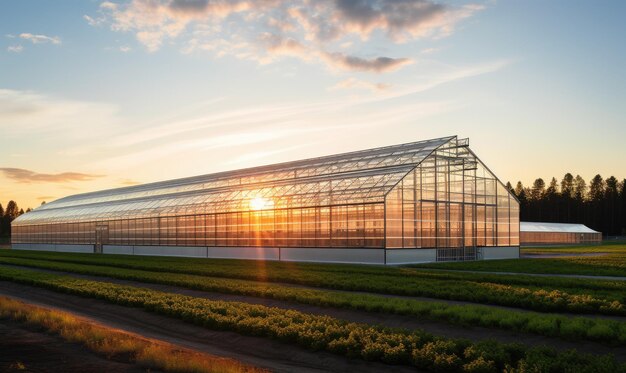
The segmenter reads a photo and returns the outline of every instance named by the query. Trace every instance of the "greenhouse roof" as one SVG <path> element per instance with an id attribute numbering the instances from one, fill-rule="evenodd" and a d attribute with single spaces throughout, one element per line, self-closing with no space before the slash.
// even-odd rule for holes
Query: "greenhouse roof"
<path id="1" fill-rule="evenodd" d="M 17 218 L 13 224 L 37 224 L 42 223 L 105 220 L 113 218 L 133 218 L 241 211 L 250 210 L 250 200 L 257 198 L 262 198 L 272 202 L 271 208 L 283 208 L 334 205 L 352 203 L 364 203 L 383 202 L 386 194 L 409 172 L 417 166 L 436 149 L 467 146 L 467 140 L 457 140 L 456 136 L 441 138 L 340 154 L 277 164 L 166 181 L 68 196 L 41 206 Z"/>
<path id="2" fill-rule="evenodd" d="M 558 233 L 600 233 L 582 224 L 553 223 L 539 222 L 520 222 L 520 232 L 535 232 Z"/>

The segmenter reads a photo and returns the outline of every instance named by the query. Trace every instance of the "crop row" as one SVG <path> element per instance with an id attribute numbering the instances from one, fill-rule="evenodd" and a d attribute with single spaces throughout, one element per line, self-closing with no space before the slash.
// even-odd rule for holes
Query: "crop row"
<path id="1" fill-rule="evenodd" d="M 430 269 L 461 270 L 484 271 L 497 271 L 536 274 L 573 274 L 597 276 L 613 276 L 625 278 L 622 282 L 626 280 L 626 255 L 622 254 L 605 254 L 607 255 L 588 257 L 573 257 L 530 259 L 524 259 L 506 260 L 495 262 L 486 262 L 444 263 L 412 265 L 413 268 Z"/>
<path id="2" fill-rule="evenodd" d="M 335 273 L 313 270 L 300 269 L 296 266 L 281 270 L 269 268 L 277 263 L 267 263 L 267 267 L 260 268 L 252 267 L 250 262 L 238 266 L 226 261 L 193 260 L 179 261 L 164 258 L 160 261 L 148 257 L 144 257 L 74 256 L 70 255 L 60 256 L 47 253 L 30 253 L 12 252 L 14 258 L 38 258 L 60 262 L 93 265 L 104 265 L 122 268 L 170 273 L 183 273 L 214 277 L 290 283 L 339 290 L 357 291 L 408 296 L 417 296 L 482 303 L 521 308 L 538 311 L 582 313 L 600 313 L 610 315 L 626 315 L 624 300 L 626 289 L 623 284 L 610 284 L 603 290 L 588 290 L 574 292 L 551 288 L 546 289 L 535 286 L 517 286 L 484 280 L 479 280 L 474 277 L 466 278 L 465 274 L 421 272 L 406 270 L 404 276 L 389 276 L 373 272 L 369 274 L 347 272 Z M 0 261 L 17 260 L 2 252 Z M 253 265 L 262 266 L 261 262 Z"/>
<path id="3" fill-rule="evenodd" d="M 103 266 L 88 265 L 10 258 L 0 258 L 1 263 L 41 268 L 151 283 L 170 285 L 205 291 L 261 297 L 321 306 L 326 306 L 375 312 L 399 314 L 455 324 L 481 326 L 576 340 L 587 339 L 605 343 L 626 345 L 626 322 L 594 318 L 564 316 L 521 311 L 515 311 L 480 305 L 452 305 L 441 302 L 422 301 L 413 299 L 387 297 L 371 294 L 359 294 L 304 288 L 298 288 L 276 284 L 179 274 L 133 270 Z"/>
<path id="4" fill-rule="evenodd" d="M 617 363 L 612 357 L 579 354 L 574 350 L 560 354 L 549 348 L 526 348 L 519 344 L 501 344 L 493 341 L 474 344 L 468 341 L 438 338 L 418 330 L 411 331 L 370 326 L 363 324 L 347 322 L 325 316 L 311 315 L 295 311 L 237 302 L 215 301 L 133 287 L 86 280 L 20 269 L 0 267 L 0 279 L 23 283 L 87 297 L 96 298 L 121 305 L 139 307 L 147 311 L 185 320 L 211 329 L 234 331 L 244 335 L 258 336 L 295 344 L 315 350 L 323 350 L 350 357 L 393 364 L 414 365 L 420 369 L 436 371 L 507 372 L 551 371 L 626 372 L 626 365 Z"/>
<path id="5" fill-rule="evenodd" d="M 311 284 L 318 281 L 321 286 L 327 285 L 332 280 L 343 281 L 345 277 L 361 277 L 381 279 L 386 284 L 402 284 L 412 280 L 433 279 L 456 281 L 490 282 L 507 285 L 548 290 L 562 290 L 573 294 L 580 293 L 589 293 L 626 302 L 626 281 L 614 281 L 550 277 L 500 275 L 483 273 L 444 272 L 431 270 L 427 271 L 404 267 L 391 267 L 344 264 L 290 263 L 283 262 L 218 259 L 208 259 L 173 257 L 161 257 L 117 255 L 95 256 L 91 254 L 86 254 L 0 250 L 0 256 L 18 257 L 89 264 L 103 264 L 119 267 L 194 274 L 221 277 L 249 279 L 253 280 Z M 463 265 L 489 265 L 497 267 L 510 262 L 506 260 L 484 261 L 459 263 Z M 453 265 L 458 263 L 438 263 L 437 266 Z M 545 261 L 534 261 L 533 265 L 539 265 Z"/>
<path id="6" fill-rule="evenodd" d="M 239 278 L 253 280 L 309 284 L 313 282 L 319 282 L 321 286 L 333 282 L 341 282 L 347 277 L 376 278 L 393 285 L 401 285 L 412 280 L 433 279 L 456 281 L 488 282 L 548 290 L 562 290 L 573 294 L 580 293 L 587 293 L 626 302 L 626 281 L 614 281 L 570 278 L 527 276 L 521 275 L 517 276 L 482 273 L 470 273 L 416 269 L 407 267 L 398 267 L 346 264 L 292 263 L 265 261 L 171 257 L 134 256 L 122 255 L 101 255 L 29 251 L 0 250 L 0 256 L 7 256 L 89 264 L 102 264 L 120 267 L 182 273 L 190 273 L 218 277 Z M 508 260 L 492 261 L 464 262 L 468 265 L 487 263 L 498 265 Z M 438 263 L 437 265 L 456 264 L 454 263 Z M 537 265 L 543 261 L 535 261 Z"/>
<path id="7" fill-rule="evenodd" d="M 0 319 L 8 319 L 58 335 L 63 339 L 70 342 L 82 344 L 90 350 L 105 357 L 110 360 L 119 360 L 133 363 L 148 369 L 156 369 L 161 371 L 182 373 L 221 372 L 237 373 L 250 372 L 265 372 L 267 371 L 242 364 L 233 360 L 188 350 L 162 342 L 144 338 L 139 336 L 86 321 L 66 312 L 47 309 L 25 303 L 6 297 L 0 297 Z"/>

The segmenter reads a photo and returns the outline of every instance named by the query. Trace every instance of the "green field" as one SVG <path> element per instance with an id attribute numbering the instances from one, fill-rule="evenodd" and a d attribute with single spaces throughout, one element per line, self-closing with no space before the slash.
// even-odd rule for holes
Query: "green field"
<path id="1" fill-rule="evenodd" d="M 599 245 L 590 246 L 544 247 L 522 248 L 522 254 L 586 254 L 591 253 L 600 255 L 594 256 L 578 256 L 553 258 L 529 259 L 502 260 L 496 261 L 484 261 L 457 263 L 437 263 L 412 266 L 416 268 L 425 268 L 480 271 L 513 272 L 543 274 L 566 274 L 600 276 L 611 276 L 626 277 L 626 242 L 606 242 Z"/>
<path id="2" fill-rule="evenodd" d="M 515 372 L 544 371 L 574 371 L 607 372 L 626 371 L 626 367 L 609 356 L 584 354 L 589 343 L 610 346 L 626 346 L 626 281 L 584 278 L 535 276 L 531 273 L 603 274 L 620 275 L 626 258 L 626 245 L 622 243 L 595 247 L 535 248 L 524 251 L 530 253 L 554 253 L 599 252 L 607 255 L 580 258 L 530 259 L 456 263 L 438 263 L 419 266 L 394 267 L 159 257 L 149 257 L 0 250 L 0 279 L 143 309 L 213 329 L 234 331 L 243 335 L 254 335 L 354 358 L 411 366 L 430 371 L 500 371 Z M 430 334 L 418 329 L 392 329 L 291 310 L 288 304 L 300 304 L 378 314 L 399 315 L 450 325 L 468 331 L 468 340 L 458 340 Z M 556 351 L 549 347 L 533 347 L 500 341 L 474 342 L 470 326 L 585 343 L 579 351 Z M 168 285 L 178 288 L 277 300 L 286 302 L 280 309 L 242 302 L 219 301 L 141 288 L 141 283 Z M 137 286 L 114 284 L 105 278 L 133 281 Z M 482 272 L 521 272 L 517 276 Z M 73 274 L 90 275 L 89 279 L 76 278 Z M 45 273 L 40 270 L 53 270 L 61 273 Z"/>

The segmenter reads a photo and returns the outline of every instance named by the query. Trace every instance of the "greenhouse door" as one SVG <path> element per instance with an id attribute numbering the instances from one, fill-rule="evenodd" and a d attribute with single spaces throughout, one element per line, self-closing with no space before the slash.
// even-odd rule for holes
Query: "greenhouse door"
<path id="1" fill-rule="evenodd" d="M 474 260 L 481 259 L 479 250 L 477 244 L 477 233 L 478 233 L 476 221 L 476 205 L 472 204 L 464 204 L 463 217 L 463 260 Z"/>
<path id="2" fill-rule="evenodd" d="M 108 225 L 104 224 L 98 224 L 100 225 L 96 225 L 95 236 L 94 254 L 95 253 L 102 253 L 103 251 L 103 245 L 107 243 L 108 243 Z"/>

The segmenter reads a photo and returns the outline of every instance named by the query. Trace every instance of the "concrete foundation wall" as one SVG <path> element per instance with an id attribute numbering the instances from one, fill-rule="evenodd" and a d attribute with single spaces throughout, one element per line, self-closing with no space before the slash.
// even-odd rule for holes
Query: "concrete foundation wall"
<path id="1" fill-rule="evenodd" d="M 134 246 L 133 251 L 134 255 L 170 256 L 197 257 L 207 257 L 207 247 L 195 247 L 173 246 Z"/>
<path id="2" fill-rule="evenodd" d="M 72 244 L 12 244 L 12 248 L 18 250 L 24 250 L 47 251 L 65 252 L 82 253 L 94 253 L 94 245 Z"/>
<path id="3" fill-rule="evenodd" d="M 520 251 L 519 246 L 512 246 L 510 247 L 483 247 L 481 248 L 483 255 L 483 260 L 507 259 L 518 259 Z"/>
<path id="4" fill-rule="evenodd" d="M 287 261 L 314 262 L 344 263 L 377 264 L 384 264 L 384 249 L 360 249 L 356 248 L 352 249 L 332 248 L 280 248 L 280 261 Z"/>
<path id="5" fill-rule="evenodd" d="M 103 251 L 102 249 L 103 254 L 118 254 L 129 255 L 133 255 L 133 246 L 108 245 L 103 245 Z"/>
<path id="6" fill-rule="evenodd" d="M 234 259 L 271 260 L 279 260 L 280 254 L 280 248 L 264 247 L 207 247 L 207 257 L 211 258 Z"/>
<path id="7" fill-rule="evenodd" d="M 435 262 L 437 257 L 437 253 L 436 249 L 391 249 L 386 251 L 386 263 L 391 265 L 408 264 L 422 263 L 431 262 Z"/>
<path id="8" fill-rule="evenodd" d="M 384 264 L 395 265 L 417 263 L 435 262 L 437 257 L 437 249 L 387 249 L 343 248 L 282 248 L 260 247 L 194 247 L 172 246 L 103 245 L 103 254 L 145 255 L 150 256 L 173 256 L 207 258 L 238 259 L 314 262 L 372 264 Z M 18 250 L 30 250 L 83 253 L 94 253 L 94 245 L 46 244 L 13 244 L 12 248 Z M 483 259 L 487 260 L 519 258 L 519 246 L 511 247 L 480 247 Z"/>

